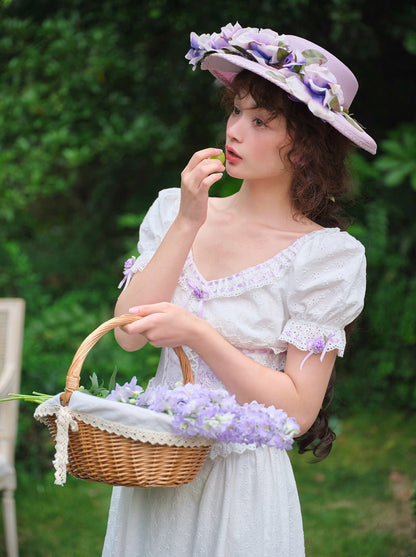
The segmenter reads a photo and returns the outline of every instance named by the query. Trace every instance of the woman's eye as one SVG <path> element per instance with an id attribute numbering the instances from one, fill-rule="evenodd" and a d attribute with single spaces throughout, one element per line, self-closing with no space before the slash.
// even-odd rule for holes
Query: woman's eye
<path id="1" fill-rule="evenodd" d="M 236 115 L 240 114 L 241 110 L 236 106 L 234 106 L 233 109 L 233 114 L 237 114 Z"/>
<path id="2" fill-rule="evenodd" d="M 254 122 L 256 126 L 264 126 L 265 124 L 263 120 L 259 118 L 255 118 Z"/>

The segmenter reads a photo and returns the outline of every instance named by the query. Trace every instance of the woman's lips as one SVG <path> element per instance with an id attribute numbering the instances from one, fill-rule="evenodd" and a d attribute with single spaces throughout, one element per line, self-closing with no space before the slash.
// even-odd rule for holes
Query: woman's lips
<path id="1" fill-rule="evenodd" d="M 242 160 L 242 159 L 231 147 L 227 145 L 226 148 L 226 160 L 233 163 L 233 162 L 237 162 Z"/>

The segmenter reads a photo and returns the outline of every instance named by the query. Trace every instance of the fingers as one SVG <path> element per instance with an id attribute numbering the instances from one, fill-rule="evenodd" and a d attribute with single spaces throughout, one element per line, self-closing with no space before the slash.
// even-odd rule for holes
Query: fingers
<path id="1" fill-rule="evenodd" d="M 149 328 L 152 324 L 151 322 L 152 318 L 151 314 L 146 315 L 148 316 L 144 316 L 144 318 L 126 325 L 122 327 L 123 331 L 131 335 L 140 334 L 144 334 Z"/>
<path id="2" fill-rule="evenodd" d="M 187 169 L 183 171 L 181 176 L 182 180 L 182 185 L 192 189 L 196 186 L 197 190 L 200 187 L 207 186 L 211 181 L 208 177 L 213 174 L 218 174 L 218 179 L 222 177 L 222 173 L 226 170 L 222 162 L 216 159 L 203 159 L 200 163 L 191 170 Z"/>
<path id="3" fill-rule="evenodd" d="M 207 148 L 202 150 L 195 152 L 189 161 L 185 169 L 190 171 L 194 169 L 198 164 L 205 160 L 210 161 L 216 161 L 219 159 L 210 159 L 210 157 L 219 155 L 222 151 L 222 149 L 216 148 Z"/>
<path id="4" fill-rule="evenodd" d="M 223 175 L 222 172 L 213 172 L 201 180 L 200 185 L 201 189 L 209 190 L 212 186 L 215 183 L 221 179 Z"/>
<path id="5" fill-rule="evenodd" d="M 205 222 L 207 215 L 209 190 L 214 183 L 220 180 L 226 168 L 219 159 L 211 159 L 210 157 L 218 155 L 223 151 L 220 149 L 212 148 L 208 148 L 197 152 L 192 156 L 188 164 L 182 172 L 181 177 L 181 200 L 179 213 L 179 217 L 189 222 L 198 229 Z"/>
<path id="6" fill-rule="evenodd" d="M 145 337 L 148 342 L 154 346 L 158 347 L 167 346 L 178 346 L 182 344 L 185 338 L 188 338 L 191 327 L 190 320 L 195 317 L 186 310 L 168 302 L 159 303 L 133 307 L 128 311 L 133 314 L 142 316 L 143 318 L 131 324 L 125 326 L 124 330 L 130 334 L 139 334 Z"/>
<path id="7" fill-rule="evenodd" d="M 209 158 L 223 153 L 221 149 L 212 148 L 208 148 L 197 152 L 192 156 L 188 164 L 182 172 L 182 183 L 192 187 L 192 186 L 209 188 L 214 183 L 221 178 L 222 174 L 225 170 L 224 164 L 218 159 Z M 210 175 L 214 173 L 220 173 L 213 180 Z"/>
<path id="8" fill-rule="evenodd" d="M 147 304 L 148 305 L 134 306 L 129 309 L 129 313 L 136 315 L 142 316 L 143 317 L 155 313 L 163 313 L 169 310 L 172 306 L 172 304 L 165 302 L 159 302 L 161 303 Z"/>
<path id="9" fill-rule="evenodd" d="M 129 309 L 129 313 L 143 317 L 143 318 L 151 316 L 156 314 L 167 313 L 172 306 L 173 305 L 166 302 L 162 302 L 158 303 L 138 306 L 134 306 Z M 145 332 L 153 323 L 149 323 L 149 319 L 143 319 L 134 322 L 123 327 L 124 331 L 130 334 L 141 334 Z"/>

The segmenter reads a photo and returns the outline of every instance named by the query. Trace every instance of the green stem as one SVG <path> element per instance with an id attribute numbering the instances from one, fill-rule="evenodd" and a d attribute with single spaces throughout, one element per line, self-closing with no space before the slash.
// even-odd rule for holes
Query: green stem
<path id="1" fill-rule="evenodd" d="M 8 398 L 0 399 L 0 403 L 1 402 L 16 400 L 21 400 L 38 404 L 40 404 L 53 397 L 50 395 L 37 392 L 33 392 L 32 395 L 25 394 L 21 394 L 9 393 Z"/>

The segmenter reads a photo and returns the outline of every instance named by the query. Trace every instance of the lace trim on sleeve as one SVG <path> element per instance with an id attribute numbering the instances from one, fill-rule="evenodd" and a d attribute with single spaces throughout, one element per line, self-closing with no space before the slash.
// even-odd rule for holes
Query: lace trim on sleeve
<path id="1" fill-rule="evenodd" d="M 139 271 L 143 271 L 144 267 L 145 268 L 152 258 L 154 254 L 151 252 L 146 252 L 137 257 L 137 258 L 131 268 L 131 270 L 133 274 Z"/>
<path id="2" fill-rule="evenodd" d="M 135 256 L 131 256 L 124 264 L 123 274 L 124 276 L 118 286 L 119 289 L 123 288 L 123 292 L 126 289 L 135 273 L 144 269 L 149 262 L 153 255 L 153 253 L 146 253 L 141 255 L 137 259 Z"/>
<path id="3" fill-rule="evenodd" d="M 309 351 L 312 342 L 321 337 L 328 338 L 326 351 L 337 350 L 340 357 L 343 356 L 346 343 L 345 334 L 344 330 L 334 327 L 321 325 L 316 323 L 300 320 L 290 319 L 287 323 L 279 339 L 289 343 L 304 351 Z"/>

